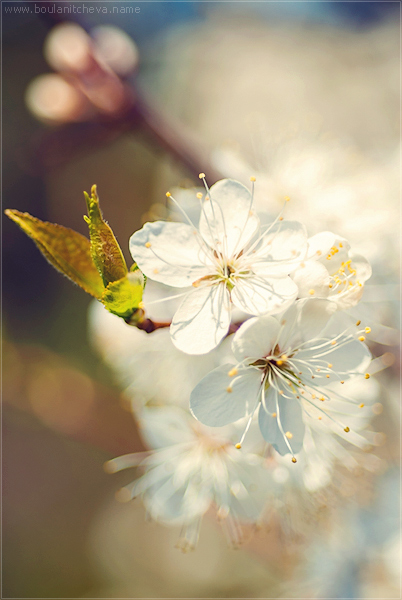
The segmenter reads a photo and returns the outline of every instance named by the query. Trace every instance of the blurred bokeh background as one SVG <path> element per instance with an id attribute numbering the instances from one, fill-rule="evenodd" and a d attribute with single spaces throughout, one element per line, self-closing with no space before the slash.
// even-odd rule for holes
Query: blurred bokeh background
<path id="1" fill-rule="evenodd" d="M 389 368 L 378 377 L 382 386 L 374 429 L 385 433 L 382 446 L 375 450 L 383 463 L 376 476 L 343 490 L 344 505 L 334 508 L 333 527 L 314 519 L 302 536 L 274 525 L 240 551 L 229 550 L 213 520 L 204 522 L 199 548 L 193 554 L 182 556 L 174 547 L 177 531 L 146 522 L 139 502 L 119 506 L 113 498 L 119 482 L 103 473 L 102 463 L 113 456 L 141 449 L 141 441 L 115 379 L 92 348 L 87 332 L 88 297 L 47 264 L 31 241 L 9 221 L 3 218 L 3 598 L 128 597 L 399 598 L 399 438 L 398 415 L 399 361 L 395 331 L 399 322 L 399 77 L 400 9 L 399 2 L 249 2 L 211 2 L 3 2 L 3 208 L 14 208 L 85 233 L 83 192 L 96 183 L 104 212 L 129 262 L 128 238 L 145 220 L 163 216 L 166 189 L 197 185 L 197 173 L 204 170 L 211 185 L 220 175 L 245 180 L 256 174 L 259 205 L 275 213 L 284 194 L 292 198 L 291 216 L 305 220 L 311 234 L 329 228 L 344 236 L 373 263 L 374 273 L 367 295 L 367 309 L 387 327 Z"/>

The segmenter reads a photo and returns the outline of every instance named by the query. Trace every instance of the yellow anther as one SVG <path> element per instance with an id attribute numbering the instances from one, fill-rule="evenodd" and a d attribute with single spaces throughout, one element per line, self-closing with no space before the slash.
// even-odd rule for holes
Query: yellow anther
<path id="1" fill-rule="evenodd" d="M 235 367 L 234 367 L 228 372 L 228 376 L 230 377 L 234 377 L 233 376 L 237 375 L 238 371 L 239 370 Z"/>
<path id="2" fill-rule="evenodd" d="M 301 390 L 300 394 L 301 392 L 301 395 L 304 395 L 305 391 L 304 393 L 304 390 Z"/>
<path id="3" fill-rule="evenodd" d="M 311 397 L 313 398 L 311 399 L 313 399 L 317 398 L 316 397 L 315 393 L 314 395 L 313 393 Z"/>
<path id="4" fill-rule="evenodd" d="M 202 179 L 206 178 L 205 177 L 205 173 L 200 172 L 202 173 L 199 174 L 199 178 Z"/>
<path id="5" fill-rule="evenodd" d="M 231 387 L 229 385 L 226 389 L 227 392 L 230 393 L 233 391 Z"/>
<path id="6" fill-rule="evenodd" d="M 339 247 L 342 248 L 343 248 L 343 245 L 340 241 L 339 243 Z"/>
<path id="7" fill-rule="evenodd" d="M 132 499 L 131 494 L 125 487 L 122 488 L 116 492 L 115 497 L 117 501 L 123 503 L 128 502 Z"/>
<path id="8" fill-rule="evenodd" d="M 361 320 L 359 320 L 356 322 L 356 326 L 359 326 L 361 324 Z"/>
<path id="9" fill-rule="evenodd" d="M 277 416 L 277 413 L 275 412 L 273 412 L 271 416 L 274 418 L 278 417 Z"/>
<path id="10" fill-rule="evenodd" d="M 207 195 L 206 197 L 205 195 L 205 201 L 209 201 L 210 199 L 211 198 Z"/>
<path id="11" fill-rule="evenodd" d="M 241 449 L 241 447 L 242 447 L 240 443 L 237 443 L 235 446 L 236 449 Z"/>
<path id="12" fill-rule="evenodd" d="M 333 364 L 332 363 L 328 363 L 327 367 L 331 369 L 333 366 Z"/>
<path id="13" fill-rule="evenodd" d="M 366 404 L 362 403 L 359 405 L 359 408 L 363 408 L 365 405 Z"/>
<path id="14" fill-rule="evenodd" d="M 343 380 L 341 380 L 340 383 L 343 384 L 346 382 Z"/>
<path id="15" fill-rule="evenodd" d="M 300 265 L 301 268 L 304 268 L 305 267 L 305 263 L 303 262 L 301 262 Z"/>
<path id="16" fill-rule="evenodd" d="M 329 255 L 325 258 L 328 260 L 331 260 L 331 255 Z"/>
<path id="17" fill-rule="evenodd" d="M 371 332 L 371 328 L 369 327 L 365 327 L 365 333 L 368 334 Z"/>
<path id="18" fill-rule="evenodd" d="M 326 378 L 329 378 L 331 376 L 328 374 L 327 373 Z"/>
<path id="19" fill-rule="evenodd" d="M 345 427 L 344 430 L 346 432 L 350 432 L 350 428 L 349 427 Z"/>
<path id="20" fill-rule="evenodd" d="M 292 463 L 296 463 L 297 461 L 295 457 L 292 457 Z"/>
<path id="21" fill-rule="evenodd" d="M 167 198 L 171 197 L 171 193 L 170 192 L 166 192 L 166 197 L 169 197 Z"/>
<path id="22" fill-rule="evenodd" d="M 369 379 L 370 378 L 370 374 L 368 373 L 365 374 L 365 379 Z"/>
<path id="23" fill-rule="evenodd" d="M 256 181 L 256 177 L 254 176 L 250 176 L 250 180 L 251 182 L 255 182 Z"/>
<path id="24" fill-rule="evenodd" d="M 198 199 L 202 199 L 203 195 L 201 192 L 198 192 L 196 195 L 196 196 Z"/>
<path id="25" fill-rule="evenodd" d="M 315 294 L 315 290 L 314 289 L 310 289 L 309 292 L 310 295 L 314 295 Z"/>
<path id="26" fill-rule="evenodd" d="M 279 367 L 280 366 L 283 364 L 283 361 L 279 359 L 279 360 L 276 361 L 276 363 Z"/>
<path id="27" fill-rule="evenodd" d="M 288 385 L 291 386 L 292 386 L 292 382 L 290 381 L 288 381 Z"/>
<path id="28" fill-rule="evenodd" d="M 318 420 L 322 420 L 322 416 L 320 416 L 319 415 Z"/>
<path id="29" fill-rule="evenodd" d="M 316 372 L 320 372 L 321 370 L 322 369 L 318 368 L 317 367 Z"/>
<path id="30" fill-rule="evenodd" d="M 140 301 L 138 305 L 138 308 L 143 309 L 145 308 L 145 305 L 143 301 Z"/>
<path id="31" fill-rule="evenodd" d="M 366 338 L 364 337 L 366 336 L 361 335 L 363 336 L 359 336 L 358 340 L 362 342 L 364 342 Z"/>
<path id="32" fill-rule="evenodd" d="M 291 432 L 287 431 L 285 434 L 285 435 L 288 439 L 292 439 L 293 438 L 293 434 Z"/>
<path id="33" fill-rule="evenodd" d="M 279 217 L 278 221 L 279 219 L 279 221 L 283 221 L 283 217 L 281 217 L 283 216 Z"/>
<path id="34" fill-rule="evenodd" d="M 289 202 L 290 201 L 290 197 L 289 196 L 285 196 L 284 198 L 286 202 Z"/>
<path id="35" fill-rule="evenodd" d="M 334 286 L 330 283 L 329 286 L 330 289 Z"/>
<path id="36" fill-rule="evenodd" d="M 321 250 L 317 250 L 316 253 L 318 256 L 321 256 L 322 254 Z"/>
<path id="37" fill-rule="evenodd" d="M 289 359 L 288 358 L 286 354 L 284 354 L 281 356 L 281 360 L 285 362 Z"/>
<path id="38" fill-rule="evenodd" d="M 283 390 L 279 390 L 279 394 L 282 395 L 284 394 L 284 391 Z"/>
<path id="39" fill-rule="evenodd" d="M 331 345 L 336 345 L 337 343 L 337 339 L 336 341 L 335 339 L 331 341 Z"/>
<path id="40" fill-rule="evenodd" d="M 149 241 L 145 243 L 145 247 L 150 248 L 151 247 L 151 243 Z"/>
<path id="41" fill-rule="evenodd" d="M 318 399 L 323 402 L 325 401 L 325 397 L 323 396 L 322 396 Z"/>
<path id="42" fill-rule="evenodd" d="M 154 274 L 158 274 L 159 272 L 160 271 L 156 268 L 154 268 L 153 271 Z"/>

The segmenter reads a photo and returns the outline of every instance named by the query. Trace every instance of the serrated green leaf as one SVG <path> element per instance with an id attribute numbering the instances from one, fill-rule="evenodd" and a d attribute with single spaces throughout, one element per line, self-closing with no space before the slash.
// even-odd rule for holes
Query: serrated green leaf
<path id="1" fill-rule="evenodd" d="M 137 311 L 141 304 L 144 285 L 144 279 L 139 269 L 134 272 L 131 272 L 121 279 L 108 284 L 103 293 L 101 301 L 109 312 L 125 319 L 129 318 Z"/>
<path id="2" fill-rule="evenodd" d="M 89 240 L 73 230 L 60 225 L 42 221 L 32 216 L 28 213 L 23 213 L 17 210 L 6 209 L 5 214 L 17 224 L 35 243 L 45 257 L 54 267 L 95 298 L 100 299 L 104 290 L 102 280 L 92 260 Z"/>
<path id="3" fill-rule="evenodd" d="M 91 254 L 93 261 L 101 276 L 105 287 L 110 283 L 124 278 L 128 271 L 122 252 L 111 228 L 103 218 L 99 203 L 96 186 L 94 185 L 91 190 L 91 197 L 84 191 L 88 212 L 88 216 L 83 216 L 89 228 L 91 243 Z"/>

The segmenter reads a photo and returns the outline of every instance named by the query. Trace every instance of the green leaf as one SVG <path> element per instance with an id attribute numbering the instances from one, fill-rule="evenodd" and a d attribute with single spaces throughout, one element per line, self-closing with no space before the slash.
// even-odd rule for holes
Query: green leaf
<path id="1" fill-rule="evenodd" d="M 144 278 L 140 270 L 128 273 L 125 277 L 117 281 L 109 283 L 102 296 L 101 301 L 109 312 L 126 319 L 132 316 L 141 307 L 144 284 Z"/>
<path id="2" fill-rule="evenodd" d="M 104 221 L 102 213 L 100 209 L 96 186 L 94 185 L 91 190 L 91 197 L 84 191 L 88 212 L 88 216 L 83 216 L 89 228 L 91 243 L 91 254 L 93 261 L 101 276 L 105 287 L 110 283 L 121 279 L 125 277 L 128 271 L 122 252 L 110 226 Z"/>
<path id="3" fill-rule="evenodd" d="M 4 213 L 17 224 L 35 243 L 43 255 L 54 267 L 95 298 L 100 299 L 104 290 L 102 280 L 92 260 L 91 255 L 90 241 L 80 234 L 70 229 L 57 224 L 42 221 L 32 216 L 28 213 L 7 209 Z"/>

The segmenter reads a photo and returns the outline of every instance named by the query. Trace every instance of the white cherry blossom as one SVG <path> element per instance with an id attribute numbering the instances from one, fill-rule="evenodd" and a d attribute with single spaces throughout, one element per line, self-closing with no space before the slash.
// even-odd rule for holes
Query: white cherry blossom
<path id="1" fill-rule="evenodd" d="M 339 393 L 329 387 L 330 383 L 342 382 L 356 374 L 364 374 L 372 358 L 365 343 L 365 329 L 359 331 L 354 322 L 351 326 L 347 314 L 336 311 L 336 305 L 328 300 L 312 299 L 298 301 L 280 317 L 266 316 L 250 319 L 240 327 L 233 339 L 232 350 L 239 364 L 235 365 L 227 364 L 219 367 L 206 376 L 193 390 L 190 400 L 190 408 L 195 417 L 205 424 L 211 426 L 222 426 L 248 415 L 250 424 L 257 409 L 260 429 L 264 438 L 281 454 L 291 453 L 296 463 L 294 455 L 301 450 L 305 436 L 305 414 L 315 410 L 319 416 L 331 419 L 341 431 L 349 434 L 350 428 L 347 422 L 347 415 L 352 414 L 356 407 Z M 323 409 L 322 403 L 329 402 L 339 414 L 336 418 Z M 247 426 L 239 443 L 239 448 L 249 426 Z"/>
<path id="2" fill-rule="evenodd" d="M 228 179 L 219 181 L 209 189 L 204 180 L 207 195 L 198 194 L 201 202 L 201 211 L 198 229 L 186 216 L 187 223 L 167 222 L 159 221 L 145 224 L 142 229 L 134 233 L 130 240 L 130 251 L 141 270 L 151 279 L 170 286 L 181 288 L 191 287 L 185 295 L 173 318 L 170 329 L 173 342 L 178 349 L 190 354 L 204 354 L 216 347 L 228 332 L 231 320 L 232 305 L 251 315 L 271 314 L 282 310 L 291 304 L 297 295 L 297 287 L 289 275 L 306 255 L 307 241 L 305 229 L 299 222 L 283 221 L 281 216 L 267 227 L 261 229 L 259 220 L 253 209 L 253 194 L 240 183 Z"/>
<path id="3" fill-rule="evenodd" d="M 350 245 L 346 239 L 327 231 L 312 236 L 308 241 L 307 260 L 302 261 L 291 277 L 298 284 L 298 297 L 307 297 L 328 298 L 336 303 L 338 309 L 348 309 L 356 305 L 360 300 L 363 293 L 365 281 L 371 277 L 372 272 L 369 262 L 362 256 L 351 252 Z"/>
<path id="4" fill-rule="evenodd" d="M 105 471 L 112 473 L 128 468 L 140 466 L 143 475 L 118 492 L 118 500 L 127 501 L 140 495 L 151 518 L 167 525 L 182 525 L 182 534 L 177 546 L 184 551 L 192 550 L 197 544 L 202 518 L 210 507 L 214 505 L 218 517 L 231 544 L 238 547 L 243 538 L 241 523 L 256 523 L 263 510 L 269 487 L 269 476 L 263 465 L 264 459 L 253 453 L 237 453 L 232 440 L 234 428 L 227 428 L 223 431 L 211 430 L 197 422 L 186 412 L 176 407 L 144 409 L 139 425 L 143 438 L 152 451 L 121 456 L 105 463 Z"/>

